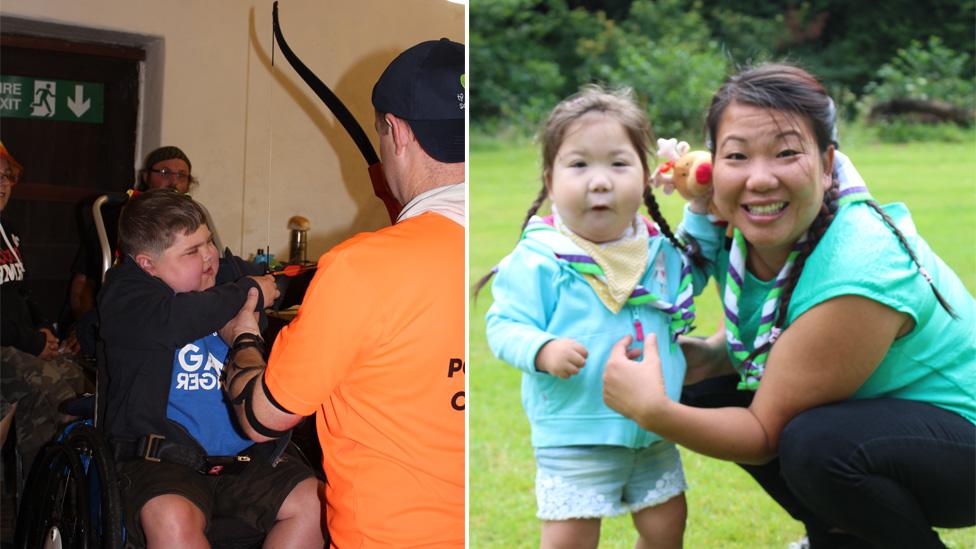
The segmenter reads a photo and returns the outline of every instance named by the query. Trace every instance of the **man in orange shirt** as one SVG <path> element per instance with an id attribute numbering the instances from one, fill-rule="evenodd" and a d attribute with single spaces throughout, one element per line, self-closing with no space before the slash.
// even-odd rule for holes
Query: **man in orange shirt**
<path id="1" fill-rule="evenodd" d="M 220 333 L 232 347 L 227 359 L 225 389 L 248 436 L 259 441 L 281 436 L 304 416 L 315 413 L 326 476 L 327 521 L 334 547 L 464 547 L 465 274 L 464 233 L 464 46 L 445 39 L 421 43 L 403 52 L 389 65 L 374 87 L 373 96 L 384 173 L 396 198 L 404 207 L 393 227 L 354 236 L 323 255 L 296 319 L 279 334 L 266 367 L 262 357 L 263 345 L 252 313 L 256 294 Z"/>

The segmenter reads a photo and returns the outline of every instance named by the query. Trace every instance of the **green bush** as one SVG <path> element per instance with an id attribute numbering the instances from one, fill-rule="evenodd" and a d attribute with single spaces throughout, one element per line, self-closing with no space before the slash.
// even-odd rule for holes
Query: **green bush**
<path id="1" fill-rule="evenodd" d="M 545 43 L 552 23 L 535 12 L 540 0 L 500 0 L 491 2 L 479 2 L 471 6 L 473 20 L 477 17 L 478 24 L 470 27 L 470 63 L 473 68 L 470 84 L 471 98 L 471 120 L 477 123 L 497 125 L 498 121 L 527 120 L 531 123 L 537 121 L 559 98 L 567 82 Z"/>
<path id="2" fill-rule="evenodd" d="M 972 23 L 976 8 L 976 0 L 888 0 L 882 10 L 870 10 L 847 0 L 808 0 L 784 2 L 745 0 L 470 0 L 471 118 L 476 130 L 507 135 L 533 133 L 552 105 L 588 82 L 632 86 L 645 101 L 657 134 L 693 139 L 699 134 L 701 113 L 709 96 L 729 69 L 782 58 L 801 64 L 819 77 L 834 95 L 841 113 L 849 117 L 891 97 L 934 97 L 973 112 L 973 80 L 976 51 Z M 869 98 L 863 94 L 872 80 Z"/>
<path id="3" fill-rule="evenodd" d="M 892 101 L 904 99 L 937 102 L 951 105 L 965 113 L 967 122 L 972 120 L 973 110 L 976 105 L 976 80 L 966 72 L 969 65 L 969 54 L 957 52 L 945 46 L 940 38 L 933 36 L 924 44 L 914 40 L 907 48 L 899 49 L 891 61 L 881 66 L 876 74 L 876 79 L 868 84 L 859 106 L 860 115 L 872 123 L 878 139 L 883 142 L 900 143 L 923 141 L 961 142 L 967 138 L 967 130 L 953 123 L 924 123 L 917 119 L 917 113 L 871 117 L 872 110 L 879 106 Z"/>
<path id="4" fill-rule="evenodd" d="M 901 97 L 912 97 L 922 99 L 940 99 L 971 110 L 974 104 L 974 78 L 965 72 L 970 56 L 964 52 L 957 52 L 943 45 L 942 40 L 936 36 L 932 36 L 925 45 L 914 40 L 908 48 L 899 49 L 892 61 L 882 66 L 877 73 L 878 83 L 872 82 L 866 91 L 878 100 L 883 101 Z"/>
<path id="5" fill-rule="evenodd" d="M 699 2 L 690 3 L 684 0 L 637 0 L 632 4 L 629 18 L 600 37 L 605 39 L 605 43 L 581 43 L 579 49 L 581 62 L 577 81 L 598 81 L 615 87 L 631 86 L 645 102 L 649 118 L 657 136 L 693 140 L 700 137 L 705 112 L 712 95 L 722 82 L 727 72 L 727 63 L 716 42 L 710 39 L 708 29 L 700 15 L 701 7 Z"/>
<path id="6" fill-rule="evenodd" d="M 846 0 L 791 0 L 787 2 L 761 2 L 754 0 L 708 0 L 710 5 L 770 19 L 782 17 L 781 34 L 770 45 L 775 58 L 784 58 L 798 61 L 832 87 L 841 86 L 849 88 L 857 95 L 863 95 L 866 84 L 874 78 L 879 67 L 892 59 L 898 48 L 907 48 L 913 40 L 926 41 L 929 36 L 938 35 L 945 45 L 956 51 L 976 55 L 976 41 L 973 34 L 976 0 L 886 0 L 874 9 L 865 3 Z M 976 70 L 971 56 L 964 74 L 974 74 Z M 724 24 L 719 18 L 713 28 L 717 29 Z"/>
<path id="7" fill-rule="evenodd" d="M 787 41 L 788 34 L 782 13 L 776 13 L 765 16 L 752 15 L 745 13 L 739 8 L 724 7 L 719 5 L 710 7 L 702 13 L 709 26 L 711 36 L 719 45 L 731 64 L 737 66 L 753 65 L 778 59 L 777 51 L 779 46 Z"/>
<path id="8" fill-rule="evenodd" d="M 709 29 L 700 15 L 701 3 L 685 0 L 637 0 L 632 3 L 627 17 L 619 21 L 611 20 L 602 12 L 589 12 L 582 8 L 571 9 L 564 0 L 505 0 L 498 2 L 471 3 L 471 61 L 473 77 L 470 84 L 473 125 L 481 132 L 504 132 L 507 127 L 521 128 L 521 133 L 532 133 L 555 104 L 587 83 L 598 83 L 614 87 L 631 86 L 645 102 L 656 134 L 693 139 L 700 133 L 702 115 L 712 94 L 726 73 L 726 61 L 717 43 L 709 38 Z"/>

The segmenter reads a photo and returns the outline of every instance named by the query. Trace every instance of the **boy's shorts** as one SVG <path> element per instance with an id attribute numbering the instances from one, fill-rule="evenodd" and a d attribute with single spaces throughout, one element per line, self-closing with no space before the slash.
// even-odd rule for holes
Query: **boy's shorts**
<path id="1" fill-rule="evenodd" d="M 137 459 L 119 463 L 119 481 L 126 531 L 126 547 L 145 547 L 146 541 L 139 519 L 139 513 L 144 504 L 154 497 L 166 494 L 180 495 L 195 504 L 203 512 L 208 530 L 213 516 L 233 516 L 256 532 L 267 533 L 275 523 L 279 508 L 291 491 L 303 480 L 314 476 L 313 472 L 300 458 L 286 452 L 275 468 L 265 457 L 252 460 L 240 473 L 215 476 L 203 475 L 186 466 L 163 462 L 155 462 Z"/>
<path id="2" fill-rule="evenodd" d="M 646 448 L 635 449 L 619 446 L 600 445 L 535 448 L 537 463 L 536 492 L 539 520 L 560 520 L 607 517 L 636 512 L 644 508 L 663 503 L 687 490 L 679 453 L 673 442 L 659 441 Z"/>

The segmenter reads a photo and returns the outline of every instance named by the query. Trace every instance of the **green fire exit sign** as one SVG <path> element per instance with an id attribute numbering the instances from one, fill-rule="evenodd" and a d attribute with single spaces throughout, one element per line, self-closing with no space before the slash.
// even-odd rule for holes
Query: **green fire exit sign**
<path id="1" fill-rule="evenodd" d="M 103 122 L 104 102 L 104 87 L 103 83 L 81 82 L 43 78 L 6 75 L 0 75 L 0 117 L 99 123 Z"/>

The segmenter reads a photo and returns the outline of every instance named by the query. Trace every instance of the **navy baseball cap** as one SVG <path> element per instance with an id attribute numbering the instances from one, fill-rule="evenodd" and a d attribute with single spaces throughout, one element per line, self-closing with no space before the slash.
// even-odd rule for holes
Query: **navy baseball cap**
<path id="1" fill-rule="evenodd" d="M 465 132 L 464 121 L 465 101 L 464 78 L 464 45 L 443 38 L 435 41 L 426 41 L 409 48 L 394 59 L 379 78 L 372 91 L 372 102 L 375 109 L 382 113 L 390 113 L 408 122 L 423 149 L 434 159 L 444 163 L 464 162 L 465 150 Z"/>

